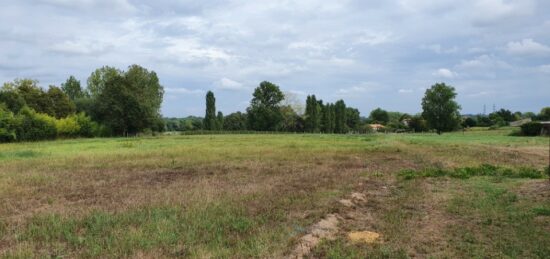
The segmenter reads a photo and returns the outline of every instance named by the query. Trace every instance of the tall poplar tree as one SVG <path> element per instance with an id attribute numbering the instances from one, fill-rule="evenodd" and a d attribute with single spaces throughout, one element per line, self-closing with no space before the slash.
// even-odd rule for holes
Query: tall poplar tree
<path id="1" fill-rule="evenodd" d="M 217 128 L 216 110 L 215 105 L 215 99 L 214 95 L 212 91 L 208 91 L 206 95 L 206 108 L 205 117 L 203 122 L 205 131 L 206 130 L 216 130 Z"/>
<path id="2" fill-rule="evenodd" d="M 335 133 L 346 133 L 347 129 L 346 124 L 346 106 L 343 100 L 339 100 L 335 103 L 334 107 L 335 111 L 335 130 L 334 128 Z"/>

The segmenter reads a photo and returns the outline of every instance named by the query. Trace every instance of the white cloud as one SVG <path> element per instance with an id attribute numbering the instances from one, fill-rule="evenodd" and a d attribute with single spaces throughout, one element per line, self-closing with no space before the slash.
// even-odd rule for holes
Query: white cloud
<path id="1" fill-rule="evenodd" d="M 205 92 L 204 90 L 200 89 L 189 89 L 181 87 L 179 88 L 175 88 L 168 87 L 164 88 L 165 92 L 169 94 L 204 94 Z"/>
<path id="2" fill-rule="evenodd" d="M 461 61 L 456 67 L 460 69 L 473 71 L 471 70 L 489 69 L 493 69 L 497 68 L 499 69 L 510 68 L 511 66 L 507 63 L 496 58 L 492 56 L 486 55 L 482 55 L 473 59 Z"/>
<path id="3" fill-rule="evenodd" d="M 411 89 L 400 89 L 399 88 L 398 93 L 404 94 L 411 93 L 414 91 Z"/>
<path id="4" fill-rule="evenodd" d="M 531 15 L 535 12 L 535 7 L 536 5 L 534 0 L 476 0 L 473 9 L 473 24 L 477 26 L 488 26 L 508 21 L 511 21 L 519 17 L 527 17 Z"/>
<path id="5" fill-rule="evenodd" d="M 356 44 L 365 44 L 370 46 L 381 45 L 379 44 L 389 43 L 395 41 L 395 38 L 391 32 L 363 32 L 356 38 L 355 43 Z"/>
<path id="6" fill-rule="evenodd" d="M 73 41 L 70 40 L 55 44 L 49 49 L 57 52 L 69 54 L 89 55 L 94 54 L 94 55 L 105 51 L 108 46 L 105 44 L 99 42 L 79 41 Z"/>
<path id="7" fill-rule="evenodd" d="M 523 39 L 522 41 L 516 42 L 509 42 L 507 45 L 507 51 L 512 54 L 523 55 L 543 55 L 550 54 L 550 47 L 543 44 L 537 42 L 532 39 L 528 38 L 530 39 Z"/>
<path id="8" fill-rule="evenodd" d="M 169 38 L 164 41 L 169 45 L 165 48 L 169 56 L 183 63 L 194 62 L 214 62 L 218 61 L 227 62 L 231 60 L 234 57 L 222 49 L 215 47 L 205 45 L 200 43 L 198 39 L 190 38 Z"/>
<path id="9" fill-rule="evenodd" d="M 444 78 L 453 78 L 457 76 L 458 75 L 454 72 L 446 68 L 441 68 L 439 69 L 432 74 L 435 76 L 436 76 Z"/>
<path id="10" fill-rule="evenodd" d="M 217 89 L 223 90 L 238 91 L 242 90 L 246 90 L 250 89 L 246 87 L 241 83 L 225 77 L 221 78 L 216 84 Z"/>

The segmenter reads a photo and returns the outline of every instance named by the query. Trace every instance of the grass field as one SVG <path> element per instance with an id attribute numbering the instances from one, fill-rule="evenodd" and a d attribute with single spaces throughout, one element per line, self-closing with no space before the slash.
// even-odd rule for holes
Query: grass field
<path id="1" fill-rule="evenodd" d="M 321 135 L 284 134 L 278 135 L 210 135 L 70 140 L 0 145 L 0 256 L 10 258 L 45 257 L 184 257 L 209 258 L 283 257 L 289 255 L 308 228 L 332 212 L 340 215 L 337 234 L 330 240 L 324 240 L 311 251 L 310 257 L 347 258 L 379 257 L 384 258 L 431 257 L 438 258 L 546 258 L 550 257 L 550 185 L 542 171 L 548 164 L 548 138 L 507 137 L 508 131 L 488 131 L 481 130 L 440 135 L 427 134 Z M 370 230 L 381 234 L 380 241 L 373 244 L 352 243 L 345 238 L 347 231 Z M 367 201 L 350 209 L 338 201 L 354 192 L 365 194 Z"/>

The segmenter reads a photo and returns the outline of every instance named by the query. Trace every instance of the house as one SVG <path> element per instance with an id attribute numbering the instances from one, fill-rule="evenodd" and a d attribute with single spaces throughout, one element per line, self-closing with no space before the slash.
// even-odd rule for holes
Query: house
<path id="1" fill-rule="evenodd" d="M 525 119 L 519 120 L 512 122 L 509 123 L 509 125 L 514 127 L 518 127 L 524 124 L 531 122 L 532 120 L 531 118 L 527 118 Z"/>
<path id="2" fill-rule="evenodd" d="M 385 126 L 381 124 L 369 124 L 370 128 L 374 131 L 379 131 L 385 128 Z"/>

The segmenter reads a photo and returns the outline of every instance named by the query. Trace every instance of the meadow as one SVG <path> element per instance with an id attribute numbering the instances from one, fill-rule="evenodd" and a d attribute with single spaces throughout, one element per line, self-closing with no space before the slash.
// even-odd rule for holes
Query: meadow
<path id="1" fill-rule="evenodd" d="M 0 257 L 11 258 L 46 257 L 95 257 L 110 258 L 129 257 L 148 258 L 171 257 L 211 258 L 288 257 L 313 224 L 331 214 L 339 214 L 338 231 L 332 238 L 323 240 L 306 256 L 317 258 L 407 258 L 411 257 L 456 258 L 550 258 L 550 183 L 544 171 L 548 163 L 548 137 L 513 137 L 505 130 L 477 130 L 444 134 L 388 134 L 344 135 L 298 134 L 180 135 L 134 138 L 83 139 L 4 144 L 0 144 Z M 379 241 L 370 244 L 349 242 L 347 232 L 369 230 L 380 234 Z M 342 206 L 341 199 L 360 192 L 366 200 L 351 207 Z"/>

